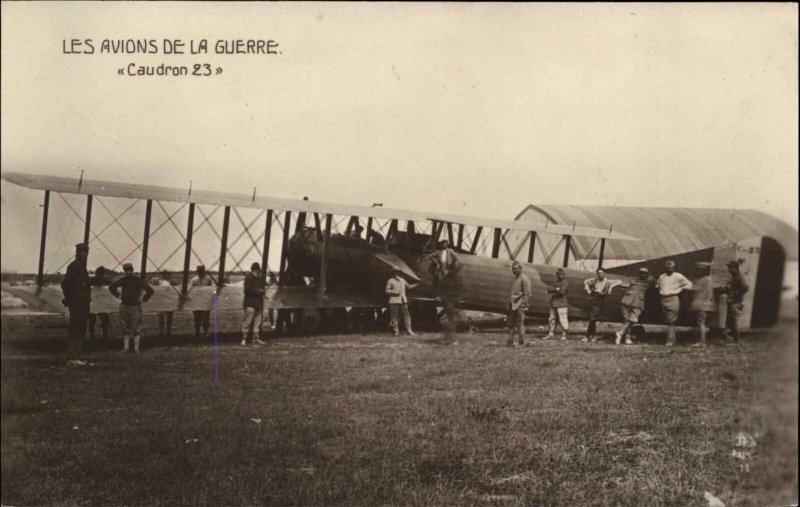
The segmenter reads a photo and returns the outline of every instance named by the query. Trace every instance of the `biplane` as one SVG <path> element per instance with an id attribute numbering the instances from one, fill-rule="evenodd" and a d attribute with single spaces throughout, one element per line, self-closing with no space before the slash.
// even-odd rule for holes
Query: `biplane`
<path id="1" fill-rule="evenodd" d="M 3 288 L 36 307 L 64 314 L 59 287 L 52 283 L 71 257 L 50 273 L 45 272 L 52 195 L 60 197 L 69 213 L 83 224 L 83 236 L 71 238 L 91 245 L 89 266 L 97 250 L 111 255 L 116 268 L 138 256 L 141 276 L 146 279 L 159 275 L 166 264 L 183 251 L 180 279 L 172 287 L 155 287 L 155 295 L 142 306 L 145 313 L 172 311 L 234 311 L 242 308 L 243 288 L 234 281 L 254 259 L 261 262 L 264 279 L 274 272 L 276 283 L 270 285 L 265 298 L 265 309 L 293 311 L 306 334 L 316 332 L 320 325 L 358 327 L 376 319 L 374 309 L 385 306 L 384 284 L 395 269 L 420 285 L 409 293 L 415 317 L 433 321 L 443 302 L 430 272 L 428 260 L 438 241 L 446 238 L 459 257 L 461 267 L 454 279 L 456 305 L 462 309 L 504 313 L 512 280 L 509 259 L 519 260 L 532 283 L 531 317 L 548 315 L 547 285 L 555 279 L 556 264 L 552 250 L 539 253 L 544 262 L 535 263 L 537 245 L 542 249 L 541 235 L 555 235 L 563 249 L 561 263 L 570 281 L 570 317 L 580 319 L 588 317 L 588 297 L 581 282 L 593 273 L 570 267 L 570 244 L 575 237 L 593 238 L 599 246 L 598 266 L 602 266 L 605 241 L 638 241 L 617 231 L 569 225 L 479 218 L 438 213 L 259 196 L 255 188 L 250 195 L 125 183 L 5 172 L 2 179 L 26 188 L 44 191 L 38 269 L 34 285 Z M 760 237 L 750 241 L 671 256 L 688 276 L 695 261 L 710 262 L 717 284 L 726 279 L 725 263 L 736 258 L 742 265 L 742 271 L 755 287 L 759 259 Z M 664 259 L 653 260 L 608 269 L 609 278 L 627 280 L 643 264 L 659 274 Z M 92 311 L 114 313 L 119 303 L 102 287 L 93 288 Z M 193 262 L 203 263 L 216 282 L 213 287 L 190 287 Z M 620 322 L 619 302 L 623 292 L 616 291 L 606 300 L 605 319 Z M 114 225 L 124 233 L 128 246 L 121 254 L 116 243 L 103 238 Z M 156 233 L 161 250 L 168 241 L 165 230 L 180 242 L 166 249 L 166 260 L 152 257 Z M 122 225 L 122 217 L 139 208 L 139 232 Z M 93 209 L 98 202 L 107 214 L 104 227 L 93 227 Z M 199 245 L 219 252 L 211 262 L 204 264 Z M 122 211 L 114 213 L 110 208 L 108 200 L 122 201 Z M 86 196 L 82 214 L 74 201 L 75 196 Z M 196 237 L 203 227 L 212 234 L 200 243 Z M 271 252 L 279 247 L 277 267 L 273 270 Z M 753 308 L 752 290 L 745 307 Z M 717 322 L 724 322 L 723 304 Z M 153 223 L 158 211 L 162 218 Z"/>

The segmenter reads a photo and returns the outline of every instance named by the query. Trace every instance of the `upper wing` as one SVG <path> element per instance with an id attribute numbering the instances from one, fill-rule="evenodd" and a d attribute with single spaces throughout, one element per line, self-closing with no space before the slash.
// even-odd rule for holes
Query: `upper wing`
<path id="1" fill-rule="evenodd" d="M 412 211 L 399 209 L 280 198 L 250 195 L 146 185 L 60 177 L 9 172 L 4 172 L 1 177 L 9 182 L 29 188 L 67 193 L 86 194 L 101 196 L 180 202 L 249 208 L 272 209 L 311 213 L 317 213 L 406 220 L 420 222 L 429 220 L 474 226 L 579 236 L 635 241 L 640 240 L 627 235 L 601 229 L 529 222 Z"/>

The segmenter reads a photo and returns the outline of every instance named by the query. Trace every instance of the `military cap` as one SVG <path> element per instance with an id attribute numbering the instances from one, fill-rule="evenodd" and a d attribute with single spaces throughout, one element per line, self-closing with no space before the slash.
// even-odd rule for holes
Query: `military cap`
<path id="1" fill-rule="evenodd" d="M 122 265 L 124 271 L 133 271 L 133 265 L 130 263 L 124 263 L 123 266 Z"/>
<path id="2" fill-rule="evenodd" d="M 642 267 L 638 269 L 639 274 L 640 273 L 649 273 L 649 271 L 646 267 Z"/>
<path id="3" fill-rule="evenodd" d="M 75 247 L 76 251 L 81 252 L 88 252 L 89 250 L 89 246 L 85 243 L 79 243 L 75 245 Z"/>
<path id="4" fill-rule="evenodd" d="M 257 262 L 255 262 L 251 264 L 250 269 L 253 270 L 260 270 L 260 264 Z"/>
<path id="5" fill-rule="evenodd" d="M 711 263 L 707 262 L 696 262 L 695 265 L 696 268 L 701 269 L 707 269 L 711 267 Z"/>
<path id="6" fill-rule="evenodd" d="M 737 267 L 737 269 L 740 265 L 739 262 L 735 260 L 730 260 L 726 265 L 726 266 L 731 267 Z"/>
<path id="7" fill-rule="evenodd" d="M 202 265 L 198 265 L 196 268 L 197 271 L 205 271 L 205 266 L 201 264 Z"/>
<path id="8" fill-rule="evenodd" d="M 665 267 L 668 268 L 675 268 L 676 265 L 674 261 L 670 260 L 669 260 L 665 262 Z"/>
<path id="9" fill-rule="evenodd" d="M 563 268 L 558 268 L 556 271 L 556 273 L 559 273 L 564 274 L 565 272 Z"/>

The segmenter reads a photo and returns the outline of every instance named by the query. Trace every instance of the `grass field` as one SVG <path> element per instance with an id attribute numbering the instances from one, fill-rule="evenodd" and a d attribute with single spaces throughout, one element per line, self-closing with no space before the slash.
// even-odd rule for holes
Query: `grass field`
<path id="1" fill-rule="evenodd" d="M 728 505 L 784 505 L 797 502 L 797 323 L 793 322 L 749 336 L 744 348 L 714 347 L 702 351 L 685 347 L 589 345 L 576 342 L 535 341 L 528 348 L 505 348 L 502 333 L 459 334 L 453 344 L 433 334 L 397 339 L 384 335 L 270 339 L 267 346 L 242 348 L 229 336 L 219 348 L 220 384 L 214 384 L 214 347 L 194 343 L 146 348 L 138 357 L 98 347 L 84 355 L 91 365 L 70 367 L 37 336 L 2 337 L 2 505 L 379 505 L 708 505 L 703 493 L 710 492 Z"/>

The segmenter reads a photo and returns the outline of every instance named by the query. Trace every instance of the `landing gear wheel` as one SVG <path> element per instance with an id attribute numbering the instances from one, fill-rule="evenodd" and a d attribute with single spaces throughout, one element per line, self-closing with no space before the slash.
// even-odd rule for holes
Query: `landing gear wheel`
<path id="1" fill-rule="evenodd" d="M 429 331 L 435 329 L 438 323 L 438 319 L 437 308 L 435 304 L 431 302 L 420 302 L 418 303 L 412 303 L 409 309 L 411 314 L 412 320 L 415 329 Z"/>
<path id="2" fill-rule="evenodd" d="M 347 312 L 346 308 L 332 308 L 327 312 L 326 321 L 327 326 L 332 333 L 341 333 L 346 331 L 347 323 Z"/>
<path id="3" fill-rule="evenodd" d="M 299 326 L 303 334 L 308 335 L 312 335 L 316 334 L 320 326 L 320 311 L 315 308 L 306 308 L 301 311 Z"/>
<path id="4" fill-rule="evenodd" d="M 352 308 L 347 314 L 347 327 L 352 331 L 360 333 L 368 330 L 375 325 L 375 320 L 373 308 Z"/>

